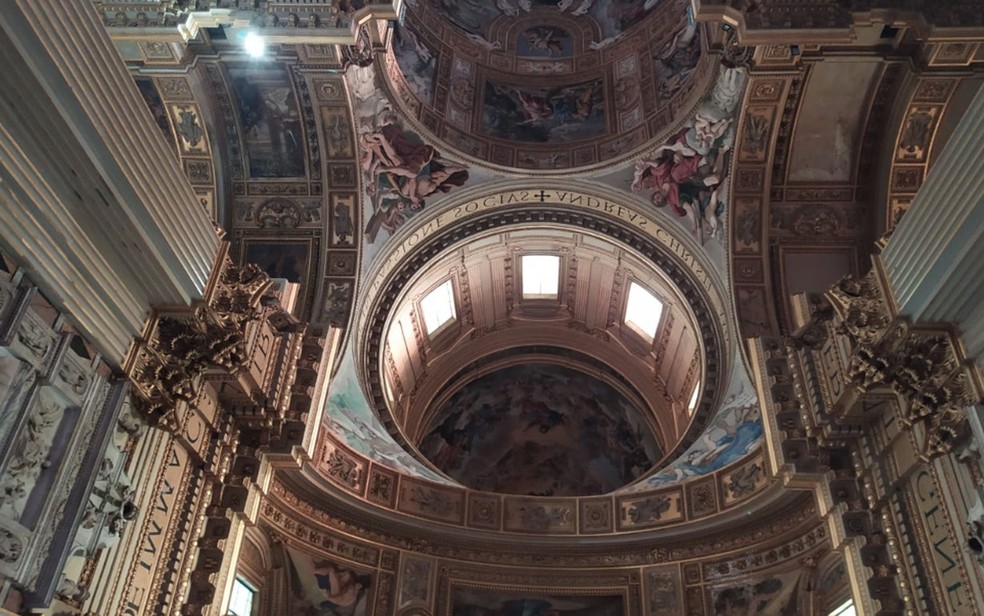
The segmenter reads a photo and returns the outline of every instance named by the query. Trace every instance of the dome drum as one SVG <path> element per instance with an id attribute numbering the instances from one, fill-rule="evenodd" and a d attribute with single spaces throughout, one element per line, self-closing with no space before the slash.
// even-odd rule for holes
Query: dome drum
<path id="1" fill-rule="evenodd" d="M 459 432 L 468 420 L 454 428 L 439 408 L 485 377 L 494 380 L 489 362 L 495 356 L 499 371 L 518 371 L 508 377 L 517 380 L 522 365 L 557 367 L 559 356 L 592 358 L 608 371 L 567 359 L 565 368 L 585 372 L 630 395 L 643 418 L 634 425 L 645 428 L 653 440 L 645 463 L 632 465 L 620 485 L 643 477 L 688 444 L 691 434 L 698 433 L 721 376 L 719 326 L 702 324 L 697 315 L 710 316 L 693 276 L 660 248 L 626 228 L 592 216 L 574 216 L 563 208 L 545 206 L 503 215 L 475 215 L 456 225 L 446 227 L 404 256 L 363 310 L 359 339 L 366 347 L 363 378 L 389 431 L 403 447 L 430 468 L 439 469 L 450 453 L 437 461 L 422 450 L 445 450 L 455 443 L 433 444 L 442 424 L 449 440 L 461 439 Z M 530 292 L 524 285 L 525 256 L 552 256 L 555 270 L 548 295 Z M 637 286 L 660 307 L 651 332 L 628 319 L 630 290 Z M 519 231 L 509 226 L 517 213 L 521 219 L 531 215 L 540 221 Z M 535 487 L 519 482 L 538 496 L 577 488 Z M 522 352 L 529 347 L 550 349 L 546 356 Z M 447 306 L 434 313 L 427 305 L 436 298 Z M 560 425 L 560 414 L 545 409 L 545 414 Z M 621 487 L 610 481 L 601 488 L 602 493 Z M 532 415 L 521 428 L 538 428 Z M 671 265 L 665 270 L 655 265 L 661 262 Z"/>

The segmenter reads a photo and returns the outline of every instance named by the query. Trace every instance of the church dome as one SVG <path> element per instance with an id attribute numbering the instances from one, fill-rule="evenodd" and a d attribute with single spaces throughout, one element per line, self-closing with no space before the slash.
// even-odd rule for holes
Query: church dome
<path id="1" fill-rule="evenodd" d="M 387 81 L 406 111 L 425 130 L 466 159 L 504 169 L 552 172 L 599 167 L 623 160 L 665 136 L 689 113 L 713 76 L 714 63 L 705 58 L 700 30 L 688 1 L 612 0 L 499 0 L 495 2 L 418 0 L 410 3 L 402 24 L 393 31 L 386 63 Z"/>
<path id="2" fill-rule="evenodd" d="M 605 495 L 632 486 L 679 457 L 705 428 L 725 382 L 723 324 L 709 305 L 695 274 L 655 245 L 625 229 L 558 205 L 523 206 L 510 215 L 477 212 L 466 203 L 436 214 L 412 233 L 397 235 L 389 252 L 380 256 L 357 321 L 358 358 L 371 405 L 395 441 L 428 471 L 419 473 L 476 491 L 542 497 Z"/>

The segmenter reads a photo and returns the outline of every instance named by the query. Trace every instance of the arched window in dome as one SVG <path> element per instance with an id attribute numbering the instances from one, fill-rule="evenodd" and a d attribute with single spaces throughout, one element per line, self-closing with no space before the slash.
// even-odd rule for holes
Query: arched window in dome
<path id="1" fill-rule="evenodd" d="M 423 317 L 427 334 L 431 335 L 443 326 L 456 318 L 453 284 L 450 278 L 430 292 L 420 301 L 420 307 Z"/>
<path id="2" fill-rule="evenodd" d="M 522 293 L 524 299 L 557 299 L 559 291 L 560 257 L 556 255 L 535 254 L 522 256 Z"/>
<path id="3" fill-rule="evenodd" d="M 853 599 L 850 599 L 830 612 L 828 616 L 856 616 L 856 610 L 854 604 Z"/>
<path id="4" fill-rule="evenodd" d="M 635 282 L 630 282 L 629 290 L 624 319 L 624 323 L 651 342 L 654 338 L 659 325 L 663 309 L 663 303 L 651 292 Z"/>
<path id="5" fill-rule="evenodd" d="M 692 393 L 690 398 L 688 404 L 687 410 L 689 415 L 692 415 L 697 405 L 699 397 L 700 383 L 699 378 L 694 384 Z"/>
<path id="6" fill-rule="evenodd" d="M 228 616 L 252 616 L 256 590 L 242 578 L 237 576 L 234 581 L 232 593 L 230 600 L 228 611 Z"/>

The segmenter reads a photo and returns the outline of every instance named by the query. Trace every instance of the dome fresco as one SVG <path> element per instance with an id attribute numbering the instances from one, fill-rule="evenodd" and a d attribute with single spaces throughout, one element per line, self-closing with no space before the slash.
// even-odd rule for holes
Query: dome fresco
<path id="1" fill-rule="evenodd" d="M 704 365 L 707 336 L 697 338 L 700 350 L 681 343 L 684 329 L 706 333 L 706 323 L 687 325 L 667 312 L 662 331 L 638 350 L 619 333 L 625 307 L 617 291 L 630 280 L 621 261 L 609 267 L 579 249 L 564 253 L 559 311 L 546 316 L 522 307 L 516 252 L 472 261 L 476 248 L 458 252 L 440 275 L 455 277 L 456 334 L 432 339 L 413 311 L 419 295 L 411 292 L 392 339 L 406 342 L 368 353 L 347 333 L 325 397 L 325 461 L 342 450 L 364 461 L 351 482 L 366 481 L 368 469 L 387 469 L 420 490 L 492 494 L 501 499 L 571 497 L 622 499 L 614 531 L 638 529 L 655 522 L 627 518 L 638 500 L 691 483 L 718 481 L 761 453 L 763 430 L 752 389 L 733 345 L 735 325 L 728 297 L 728 234 L 734 226 L 741 251 L 753 250 L 745 238 L 761 219 L 747 216 L 751 184 L 736 187 L 736 168 L 748 161 L 763 163 L 770 133 L 759 136 L 759 150 L 741 149 L 745 100 L 757 111 L 785 91 L 772 80 L 754 81 L 744 66 L 724 61 L 720 27 L 696 17 L 690 0 L 628 1 L 409 0 L 404 15 L 372 35 L 374 62 L 354 64 L 340 78 L 306 77 L 280 66 L 234 62 L 227 68 L 232 103 L 250 98 L 235 78 L 252 71 L 272 110 L 288 82 L 302 116 L 313 99 L 329 178 L 331 216 L 325 243 L 344 257 L 331 259 L 322 300 L 323 314 L 344 330 L 347 311 L 371 313 L 375 295 L 395 284 L 380 272 L 414 276 L 452 223 L 468 236 L 485 227 L 485 211 L 562 211 L 561 216 L 599 215 L 590 232 L 625 239 L 605 218 L 637 228 L 680 261 L 698 286 L 675 303 L 682 307 L 709 293 L 711 322 L 722 328 L 723 355 Z M 538 344 L 569 344 L 579 334 L 589 340 L 585 353 L 602 353 L 602 343 L 643 357 L 654 374 L 632 380 L 628 399 L 600 381 L 589 384 L 581 377 L 542 376 L 536 387 L 574 381 L 584 392 L 560 385 L 560 394 L 528 394 L 546 410 L 521 412 L 520 389 L 488 387 L 474 398 L 506 409 L 492 426 L 479 410 L 432 406 L 467 402 L 441 390 L 450 371 L 435 368 L 444 356 L 452 365 L 471 349 L 529 342 L 526 326 L 538 319 L 551 320 L 565 335 Z M 253 161 L 278 144 L 260 132 L 245 139 L 244 177 L 265 178 Z M 546 403 L 548 398 L 573 410 L 606 400 L 609 408 L 585 418 Z M 712 388 L 702 391 L 698 410 L 687 409 L 693 377 Z M 531 249 L 531 223 L 518 234 L 517 251 Z M 460 397 L 505 371 L 480 377 L 458 392 Z M 599 279 L 615 300 L 599 301 Z M 752 305 L 747 292 L 736 295 L 739 308 Z M 376 381 L 383 373 L 395 375 L 382 387 Z M 349 156 L 357 160 L 353 171 L 342 166 Z M 361 327 L 349 322 L 350 331 L 361 339 Z M 707 380 L 707 370 L 721 372 L 721 378 Z M 412 507 L 401 495 L 396 508 Z M 625 375 L 625 365 L 606 363 Z M 240 103 L 232 111 L 248 115 Z"/>
<path id="2" fill-rule="evenodd" d="M 645 414 L 625 396 L 604 381 L 564 366 L 544 364 L 522 364 L 504 368 L 482 376 L 462 387 L 437 411 L 431 432 L 420 442 L 419 449 L 438 468 L 467 487 L 483 491 L 540 496 L 568 496 L 608 493 L 642 476 L 662 455 L 661 449 L 643 418 Z"/>
<path id="3" fill-rule="evenodd" d="M 458 154 L 504 170 L 556 170 L 593 167 L 619 160 L 669 133 L 675 123 L 690 110 L 713 75 L 713 62 L 706 61 L 701 30 L 686 0 L 593 2 L 589 0 L 550 2 L 500 0 L 496 2 L 412 1 L 402 23 L 393 31 L 386 60 L 386 76 L 404 110 Z"/>
<path id="4" fill-rule="evenodd" d="M 588 18 L 596 24 L 605 39 L 617 38 L 628 31 L 655 10 L 662 0 L 417 0 L 413 5 L 418 2 L 429 5 L 438 14 L 468 34 L 484 37 L 488 34 L 491 24 L 498 19 L 520 18 L 528 14 L 560 14 Z"/>

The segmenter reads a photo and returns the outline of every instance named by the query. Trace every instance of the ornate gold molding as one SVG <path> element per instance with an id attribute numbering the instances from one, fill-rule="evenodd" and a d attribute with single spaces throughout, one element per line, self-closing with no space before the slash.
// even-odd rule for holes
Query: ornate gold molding
<path id="1" fill-rule="evenodd" d="M 970 435 L 965 408 L 980 401 L 984 390 L 981 375 L 973 362 L 968 361 L 953 327 L 948 324 L 913 324 L 897 311 L 891 289 L 880 260 L 876 258 L 871 272 L 863 278 L 845 278 L 826 294 L 836 331 L 845 334 L 850 346 L 846 374 L 847 386 L 854 389 L 853 402 L 866 394 L 889 390 L 901 398 L 900 419 L 907 428 L 921 427 L 925 430 L 921 456 L 926 461 L 951 452 Z"/>
<path id="2" fill-rule="evenodd" d="M 250 494 L 266 452 L 286 453 L 303 440 L 305 416 L 310 412 L 319 359 L 310 357 L 309 347 L 321 347 L 321 340 L 282 308 L 267 274 L 254 264 L 235 265 L 228 255 L 228 244 L 222 244 L 201 300 L 186 308 L 157 308 L 130 352 L 124 369 L 133 381 L 133 406 L 156 427 L 175 436 L 176 447 L 192 448 L 185 453 L 197 463 L 191 480 L 199 484 L 173 503 L 172 511 L 185 511 L 190 522 L 161 542 L 160 552 L 165 554 L 179 545 L 190 545 L 179 578 L 182 615 L 201 614 L 220 594 L 240 535 L 232 533 L 234 516 L 249 516 Z"/>
<path id="3" fill-rule="evenodd" d="M 145 328 L 144 334 L 134 344 L 123 368 L 134 384 L 134 405 L 151 424 L 169 431 L 177 429 L 177 410 L 180 402 L 191 402 L 197 395 L 202 378 L 210 371 L 234 377 L 247 366 L 250 358 L 247 347 L 248 329 L 253 322 L 264 321 L 270 323 L 278 330 L 288 329 L 297 323 L 281 307 L 276 297 L 270 293 L 273 282 L 256 264 L 234 265 L 223 248 L 218 257 L 213 275 L 201 302 L 184 309 L 155 309 Z"/>

